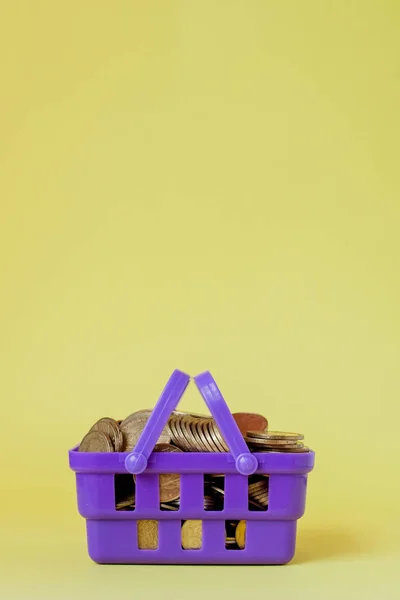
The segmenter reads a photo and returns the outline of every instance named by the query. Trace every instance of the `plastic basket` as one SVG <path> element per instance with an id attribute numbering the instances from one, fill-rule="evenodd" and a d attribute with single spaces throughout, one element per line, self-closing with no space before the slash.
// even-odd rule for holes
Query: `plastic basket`
<path id="1" fill-rule="evenodd" d="M 306 493 L 307 474 L 314 467 L 314 452 L 300 453 L 250 453 L 248 448 L 211 374 L 207 372 L 193 378 L 229 448 L 230 453 L 152 453 L 155 444 L 171 413 L 175 409 L 189 382 L 190 376 L 175 370 L 163 391 L 133 451 L 129 453 L 80 453 L 77 446 L 69 451 L 70 468 L 75 471 L 79 513 L 86 519 L 88 552 L 90 557 L 98 563 L 163 564 L 285 564 L 291 560 L 295 551 L 297 520 L 304 514 Z M 158 475 L 162 473 L 180 473 L 180 508 L 174 512 L 160 510 Z M 128 472 L 136 475 L 135 508 L 131 511 L 117 511 L 115 507 L 114 475 Z M 269 499 L 267 511 L 255 512 L 248 508 L 248 476 L 254 473 L 269 474 Z M 204 474 L 225 474 L 225 493 L 223 509 L 218 511 L 204 511 Z M 181 522 L 188 519 L 202 519 L 202 549 L 183 549 L 181 542 Z M 225 522 L 231 520 L 246 520 L 246 548 L 233 550 L 225 547 Z M 139 549 L 137 530 L 139 520 L 158 520 L 158 548 L 154 550 Z"/>

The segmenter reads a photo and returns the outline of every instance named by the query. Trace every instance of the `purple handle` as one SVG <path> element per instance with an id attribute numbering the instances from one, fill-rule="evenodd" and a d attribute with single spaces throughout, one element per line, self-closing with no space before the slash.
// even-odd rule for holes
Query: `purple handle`
<path id="1" fill-rule="evenodd" d="M 237 470 L 240 474 L 248 476 L 254 473 L 258 467 L 258 462 L 255 456 L 251 454 L 243 437 L 212 375 L 208 371 L 197 375 L 194 379 L 196 384 L 201 394 L 216 422 L 229 449 L 235 460 L 235 465 Z"/>
<path id="2" fill-rule="evenodd" d="M 176 407 L 186 388 L 189 382 L 190 377 L 186 374 L 178 370 L 175 370 L 168 381 L 141 434 L 134 449 L 125 459 L 125 466 L 128 472 L 135 474 L 139 474 L 146 470 L 148 459 L 156 443 L 172 412 Z"/>

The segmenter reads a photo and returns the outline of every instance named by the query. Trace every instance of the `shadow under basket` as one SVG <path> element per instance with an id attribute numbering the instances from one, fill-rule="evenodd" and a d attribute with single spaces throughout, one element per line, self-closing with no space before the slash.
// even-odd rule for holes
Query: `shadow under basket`
<path id="1" fill-rule="evenodd" d="M 295 554 L 297 520 L 304 514 L 306 494 L 307 475 L 314 467 L 314 451 L 294 454 L 273 452 L 251 454 L 214 380 L 208 372 L 195 377 L 195 381 L 229 448 L 230 453 L 164 453 L 152 452 L 159 435 L 186 388 L 190 377 L 176 370 L 168 382 L 132 453 L 92 453 L 78 452 L 78 446 L 69 451 L 69 466 L 76 474 L 78 512 L 86 519 L 88 552 L 96 563 L 156 564 L 286 564 Z M 176 511 L 166 511 L 160 506 L 159 475 L 163 473 L 175 473 L 180 475 L 180 500 Z M 204 476 L 211 473 L 225 474 L 223 510 L 206 510 L 204 506 Z M 269 476 L 268 510 L 257 512 L 249 507 L 248 487 L 249 479 L 253 474 Z M 115 478 L 123 474 L 135 475 L 134 506 L 128 510 L 116 510 Z M 201 522 L 201 546 L 194 549 L 184 549 L 182 545 L 182 523 L 189 520 Z M 226 525 L 233 521 L 245 521 L 245 537 L 241 546 L 227 544 Z M 139 532 L 142 522 L 152 522 L 154 545 L 145 549 L 141 548 Z"/>

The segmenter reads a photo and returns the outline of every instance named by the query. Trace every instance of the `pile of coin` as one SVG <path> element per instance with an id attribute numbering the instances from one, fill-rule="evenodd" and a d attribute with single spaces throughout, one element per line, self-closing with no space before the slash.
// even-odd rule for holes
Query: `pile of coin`
<path id="1" fill-rule="evenodd" d="M 278 452 L 301 453 L 308 452 L 309 448 L 304 446 L 304 442 L 300 442 L 305 438 L 302 434 L 286 432 L 250 430 L 244 437 L 251 451 L 256 452 L 269 452 L 273 451 Z"/>
<path id="2" fill-rule="evenodd" d="M 162 431 L 153 452 L 229 452 L 228 447 L 220 432 L 215 420 L 209 416 L 177 411 L 173 411 L 167 424 Z M 151 410 L 144 409 L 131 414 L 123 420 L 118 421 L 108 417 L 100 419 L 92 426 L 79 445 L 79 452 L 129 452 L 134 448 L 151 414 Z M 251 413 L 234 413 L 233 417 L 251 452 L 276 452 L 289 453 L 308 452 L 309 448 L 303 445 L 303 434 L 272 431 L 268 429 L 268 420 L 262 415 Z M 178 511 L 180 501 L 180 478 L 178 474 L 161 474 L 159 478 L 160 488 L 160 510 Z M 204 500 L 204 510 L 223 510 L 225 488 L 225 479 L 223 474 L 205 475 Z M 115 477 L 115 505 L 117 510 L 135 510 L 135 476 L 122 474 Z M 268 486 L 269 480 L 267 475 L 256 475 L 249 478 L 249 510 L 268 510 Z"/>
<path id="3" fill-rule="evenodd" d="M 229 452 L 228 447 L 220 432 L 215 420 L 209 416 L 183 412 L 173 411 L 167 424 L 163 429 L 157 442 L 159 446 L 167 444 L 186 452 Z M 82 440 L 79 447 L 80 452 L 129 452 L 134 448 L 151 414 L 151 409 L 142 409 L 131 414 L 123 420 L 118 421 L 108 417 L 103 418 L 96 422 Z M 234 420 L 251 450 L 255 452 L 306 452 L 310 450 L 302 444 L 303 435 L 295 433 L 275 432 L 268 430 L 268 420 L 262 415 L 254 413 L 233 413 Z"/>

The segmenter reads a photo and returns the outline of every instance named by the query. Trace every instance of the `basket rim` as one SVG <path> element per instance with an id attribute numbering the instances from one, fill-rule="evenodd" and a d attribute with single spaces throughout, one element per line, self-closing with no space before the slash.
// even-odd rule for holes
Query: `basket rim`
<path id="1" fill-rule="evenodd" d="M 147 467 L 143 474 L 150 473 L 175 473 L 179 474 L 192 473 L 206 474 L 220 472 L 226 474 L 238 474 L 235 465 L 235 460 L 231 453 L 162 453 L 154 452 L 150 455 Z M 125 459 L 131 452 L 94 453 L 78 451 L 80 445 L 76 445 L 68 451 L 70 469 L 77 473 L 128 473 L 125 464 Z M 304 474 L 309 472 L 314 468 L 315 452 L 311 450 L 303 453 L 286 453 L 280 452 L 254 453 L 259 465 L 256 473 L 280 474 Z"/>

